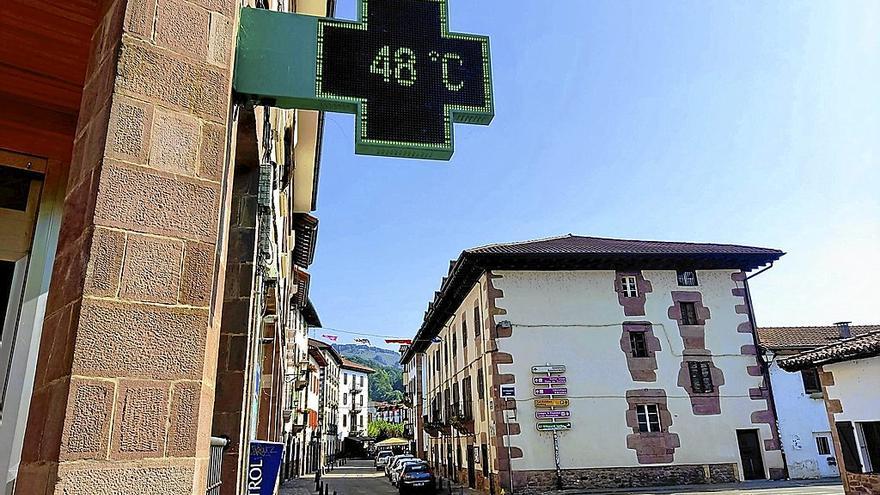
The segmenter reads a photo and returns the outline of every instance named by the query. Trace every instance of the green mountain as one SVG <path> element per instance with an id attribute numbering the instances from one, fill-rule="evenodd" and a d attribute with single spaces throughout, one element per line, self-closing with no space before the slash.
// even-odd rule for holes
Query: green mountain
<path id="1" fill-rule="evenodd" d="M 389 367 L 400 368 L 399 360 L 401 356 L 397 351 L 359 344 L 333 344 L 333 347 L 342 355 L 350 359 L 354 356 L 376 362 L 384 366 Z"/>
<path id="2" fill-rule="evenodd" d="M 363 345 L 353 344 L 334 344 L 333 347 L 344 357 L 360 364 L 370 367 L 376 371 L 369 377 L 369 399 L 373 401 L 388 402 L 399 401 L 403 399 L 404 393 L 402 378 L 402 369 L 398 361 L 399 353 L 385 349 Z"/>

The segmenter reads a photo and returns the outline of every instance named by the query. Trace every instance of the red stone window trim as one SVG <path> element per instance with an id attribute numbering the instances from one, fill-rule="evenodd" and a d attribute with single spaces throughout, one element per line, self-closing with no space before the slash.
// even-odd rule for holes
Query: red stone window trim
<path id="1" fill-rule="evenodd" d="M 652 324 L 648 322 L 624 322 L 619 346 L 626 356 L 627 366 L 633 380 L 639 382 L 652 382 L 657 380 L 656 371 L 658 366 L 655 354 L 661 350 L 660 340 L 654 335 Z"/>
<path id="2" fill-rule="evenodd" d="M 625 316 L 644 316 L 645 312 L 646 294 L 653 291 L 652 284 L 644 278 L 641 271 L 615 271 L 614 289 L 618 296 L 618 302 L 623 307 Z M 632 278 L 635 280 L 634 288 L 631 282 Z"/>

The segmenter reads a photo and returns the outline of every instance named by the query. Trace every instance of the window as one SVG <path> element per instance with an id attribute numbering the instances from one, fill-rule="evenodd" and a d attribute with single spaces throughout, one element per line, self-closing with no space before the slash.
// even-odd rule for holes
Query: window
<path id="1" fill-rule="evenodd" d="M 692 270 L 681 270 L 677 272 L 678 286 L 697 286 L 698 284 L 696 272 Z"/>
<path id="2" fill-rule="evenodd" d="M 474 332 L 475 336 L 479 336 L 481 333 L 481 323 L 479 303 L 476 303 L 473 309 L 474 325 Z"/>
<path id="3" fill-rule="evenodd" d="M 829 442 L 828 437 L 822 436 L 817 436 L 816 439 L 818 454 L 821 455 L 829 455 L 831 454 Z"/>
<path id="4" fill-rule="evenodd" d="M 624 297 L 638 297 L 638 293 L 636 280 L 636 276 L 622 276 L 621 279 L 621 285 L 622 293 Z"/>
<path id="5" fill-rule="evenodd" d="M 364 376 L 360 376 L 359 379 L 359 385 L 362 387 L 364 384 Z"/>
<path id="6" fill-rule="evenodd" d="M 465 318 L 466 318 L 466 314 L 462 314 L 462 345 L 463 349 L 466 348 L 468 335 L 467 322 Z"/>
<path id="7" fill-rule="evenodd" d="M 659 432 L 661 429 L 658 407 L 656 404 L 642 404 L 637 406 L 637 415 L 639 432 Z"/>
<path id="8" fill-rule="evenodd" d="M 478 399 L 483 400 L 485 395 L 484 386 L 484 377 L 483 370 L 479 369 L 477 373 L 477 379 Z"/>
<path id="9" fill-rule="evenodd" d="M 343 427 L 347 427 L 347 417 L 348 416 L 344 415 L 342 417 L 342 425 Z"/>
<path id="10" fill-rule="evenodd" d="M 346 385 L 348 384 L 348 373 L 344 373 L 344 377 L 343 384 Z"/>
<path id="11" fill-rule="evenodd" d="M 681 325 L 697 325 L 698 323 L 696 312 L 695 303 L 691 302 L 680 302 L 681 320 Z"/>
<path id="12" fill-rule="evenodd" d="M 688 366 L 692 390 L 696 393 L 709 393 L 714 391 L 714 385 L 712 380 L 710 363 L 706 361 L 689 361 Z"/>
<path id="13" fill-rule="evenodd" d="M 358 424 L 359 426 L 363 426 L 363 416 L 361 415 L 359 416 L 358 417 Z"/>
<path id="14" fill-rule="evenodd" d="M 348 395 L 347 393 L 343 393 L 343 405 L 347 405 L 347 399 Z"/>
<path id="15" fill-rule="evenodd" d="M 630 331 L 629 333 L 632 356 L 638 358 L 648 357 L 648 353 L 646 341 L 645 331 Z"/>
<path id="16" fill-rule="evenodd" d="M 819 379 L 818 371 L 816 368 L 801 370 L 802 379 L 805 393 L 810 394 L 817 393 L 821 393 L 822 391 L 821 385 Z"/>
<path id="17" fill-rule="evenodd" d="M 860 432 L 859 439 L 861 443 L 863 458 L 865 462 L 864 471 L 876 473 L 880 471 L 880 421 L 875 421 L 871 422 L 860 422 L 858 425 Z"/>
<path id="18" fill-rule="evenodd" d="M 452 356 L 455 357 L 457 353 L 457 333 L 455 328 L 453 326 L 452 331 Z"/>
<path id="19" fill-rule="evenodd" d="M 359 405 L 363 406 L 364 400 L 363 394 L 362 394 L 358 396 L 359 404 Z"/>

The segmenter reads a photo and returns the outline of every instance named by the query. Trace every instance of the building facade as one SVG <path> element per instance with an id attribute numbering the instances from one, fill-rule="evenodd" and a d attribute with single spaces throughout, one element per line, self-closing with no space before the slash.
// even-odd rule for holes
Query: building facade
<path id="1" fill-rule="evenodd" d="M 726 245 L 633 241 L 566 236 L 543 240 L 488 246 L 467 250 L 454 262 L 430 306 L 413 344 L 401 361 L 407 365 L 420 353 L 424 358 L 426 416 L 425 423 L 427 459 L 439 470 L 467 484 L 490 491 L 543 493 L 554 488 L 605 488 L 661 484 L 704 483 L 784 477 L 784 468 L 769 389 L 757 347 L 745 273 L 780 258 L 782 251 Z M 562 423 L 556 434 L 543 430 L 547 423 Z M 557 401 L 553 409 L 535 399 Z M 546 366 L 559 367 L 548 375 Z"/>
<path id="2" fill-rule="evenodd" d="M 404 427 L 404 436 L 411 440 L 410 451 L 419 458 L 427 459 L 425 444 L 424 417 L 427 411 L 424 394 L 425 386 L 425 375 L 423 367 L 424 355 L 420 353 L 414 356 L 402 365 L 405 394 L 403 404 L 406 408 Z M 407 354 L 410 346 L 402 346 L 400 350 L 402 360 Z"/>
<path id="3" fill-rule="evenodd" d="M 321 351 L 328 365 L 322 369 L 321 380 L 321 392 L 319 414 L 319 419 L 321 446 L 321 465 L 326 466 L 333 461 L 341 450 L 341 445 L 338 432 L 339 416 L 339 395 L 342 358 L 336 350 L 329 344 L 310 338 L 310 344 L 315 346 Z"/>
<path id="4" fill-rule="evenodd" d="M 791 372 L 782 369 L 779 364 L 781 360 L 805 351 L 825 346 L 849 337 L 880 330 L 879 326 L 852 326 L 842 323 L 838 326 L 758 327 L 759 349 L 768 365 L 771 384 L 778 420 L 778 426 L 781 444 L 785 456 L 789 477 L 793 479 L 804 479 L 840 476 L 839 466 L 836 460 L 831 428 L 829 424 L 824 402 L 824 395 L 817 368 L 812 368 Z"/>
<path id="5" fill-rule="evenodd" d="M 340 398 L 338 431 L 340 439 L 367 437 L 366 431 L 368 423 L 368 414 L 369 376 L 375 370 L 347 359 L 343 358 L 341 368 L 341 381 L 339 389 Z"/>
<path id="6" fill-rule="evenodd" d="M 0 355 L 3 395 L 0 420 L 0 489 L 5 493 L 151 493 L 158 478 L 170 494 L 205 493 L 208 484 L 226 494 L 243 492 L 251 440 L 287 442 L 285 374 L 307 373 L 308 287 L 317 221 L 314 217 L 323 118 L 320 112 L 280 110 L 252 102 L 233 101 L 231 86 L 239 7 L 252 6 L 323 16 L 332 15 L 332 0 L 247 2 L 238 0 L 150 2 L 138 0 L 74 0 L 53 8 L 17 1 L 0 13 L 0 39 L 17 50 L 4 52 L 0 61 L 0 183 L 0 290 L 4 319 Z M 212 479 L 218 471 L 207 466 L 220 457 L 222 479 Z"/>
<path id="7" fill-rule="evenodd" d="M 780 360 L 780 365 L 785 371 L 794 372 L 818 369 L 819 377 L 829 422 L 835 426 L 831 431 L 838 465 L 841 469 L 845 492 L 849 495 L 866 495 L 880 493 L 880 396 L 877 392 L 880 388 L 880 329 L 848 338 Z"/>

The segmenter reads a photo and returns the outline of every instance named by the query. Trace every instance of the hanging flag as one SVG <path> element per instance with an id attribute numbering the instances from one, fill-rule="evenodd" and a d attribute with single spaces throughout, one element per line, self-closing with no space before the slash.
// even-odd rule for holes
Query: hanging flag
<path id="1" fill-rule="evenodd" d="M 370 346 L 371 344 L 370 340 L 366 338 L 353 338 L 354 342 L 356 343 L 365 345 Z"/>
<path id="2" fill-rule="evenodd" d="M 410 339 L 385 339 L 385 343 L 392 344 L 412 344 L 412 340 Z"/>
<path id="3" fill-rule="evenodd" d="M 327 334 L 323 334 L 322 337 L 323 337 L 334 342 L 336 342 L 339 336 Z"/>
<path id="4" fill-rule="evenodd" d="M 443 340 L 439 337 L 435 337 L 432 339 L 432 343 L 441 343 L 442 341 Z"/>

